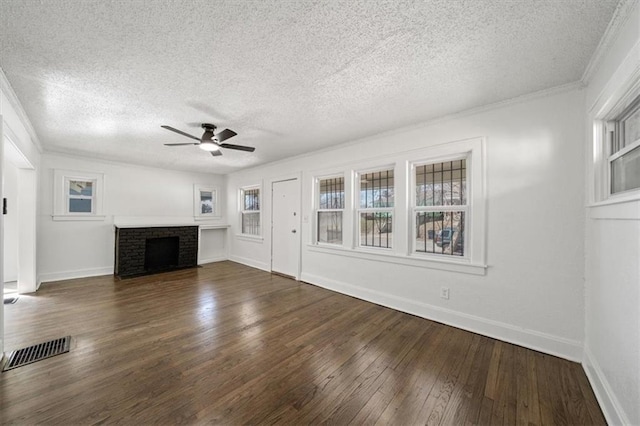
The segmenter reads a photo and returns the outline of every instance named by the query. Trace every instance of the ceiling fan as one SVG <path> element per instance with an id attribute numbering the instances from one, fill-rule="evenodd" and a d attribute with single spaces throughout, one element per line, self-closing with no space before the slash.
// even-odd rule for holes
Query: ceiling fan
<path id="1" fill-rule="evenodd" d="M 198 141 L 195 143 L 175 143 L 163 144 L 166 146 L 173 146 L 196 145 L 202 149 L 209 152 L 214 156 L 222 156 L 221 148 L 231 149 L 249 152 L 254 152 L 256 148 L 246 146 L 223 143 L 226 140 L 237 135 L 233 130 L 225 129 L 215 134 L 216 126 L 208 123 L 202 123 L 201 126 L 204 130 L 202 137 L 198 138 L 189 134 L 167 125 L 162 125 L 161 127 L 171 131 Z"/>

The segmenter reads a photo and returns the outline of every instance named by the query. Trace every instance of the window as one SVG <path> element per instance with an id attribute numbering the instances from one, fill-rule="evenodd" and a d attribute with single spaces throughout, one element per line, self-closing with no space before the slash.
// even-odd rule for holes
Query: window
<path id="1" fill-rule="evenodd" d="M 104 176 L 98 173 L 63 170 L 54 170 L 54 201 L 53 220 L 102 220 L 106 217 L 102 214 L 103 207 L 102 204 L 102 199 Z"/>
<path id="2" fill-rule="evenodd" d="M 484 139 L 480 137 L 437 144 L 414 150 L 387 155 L 383 158 L 366 159 L 330 169 L 319 170 L 308 183 L 315 189 L 313 202 L 314 226 L 308 250 L 369 260 L 480 275 L 485 275 L 486 225 L 486 195 L 484 157 Z"/>
<path id="3" fill-rule="evenodd" d="M 454 256 L 465 256 L 465 220 L 468 212 L 467 197 L 467 189 L 466 158 L 427 164 L 418 164 L 413 166 L 414 190 L 413 215 L 414 225 L 414 252 Z"/>
<path id="4" fill-rule="evenodd" d="M 610 174 L 610 193 L 615 194 L 640 188 L 640 95 L 634 102 L 613 120 L 607 122 L 605 126 L 607 137 L 607 143 L 609 151 L 608 159 Z"/>
<path id="5" fill-rule="evenodd" d="M 85 213 L 89 214 L 93 213 L 95 205 L 94 196 L 95 180 L 73 180 L 66 177 L 65 182 L 66 201 L 65 205 L 66 209 L 66 213 Z"/>
<path id="6" fill-rule="evenodd" d="M 342 229 L 345 198 L 344 185 L 344 176 L 336 177 L 317 179 L 318 196 L 317 207 L 317 242 L 322 243 L 342 245 L 343 241 Z"/>
<path id="7" fill-rule="evenodd" d="M 393 232 L 394 182 L 394 169 L 390 168 L 384 170 L 357 174 L 357 181 L 359 189 L 359 207 L 357 211 L 357 217 L 359 233 L 359 246 L 364 247 L 392 248 Z"/>
<path id="8" fill-rule="evenodd" d="M 220 217 L 218 204 L 217 189 L 213 187 L 195 184 L 194 187 L 194 216 L 195 220 L 204 220 Z"/>
<path id="9" fill-rule="evenodd" d="M 255 187 L 241 189 L 241 230 L 242 234 L 258 236 L 261 235 L 260 226 L 260 188 Z"/>

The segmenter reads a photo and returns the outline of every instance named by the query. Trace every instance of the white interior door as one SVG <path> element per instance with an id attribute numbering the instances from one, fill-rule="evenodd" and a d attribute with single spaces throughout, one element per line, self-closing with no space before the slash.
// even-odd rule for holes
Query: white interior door
<path id="1" fill-rule="evenodd" d="M 300 252 L 300 191 L 298 179 L 272 182 L 272 261 L 271 270 L 298 279 Z"/>

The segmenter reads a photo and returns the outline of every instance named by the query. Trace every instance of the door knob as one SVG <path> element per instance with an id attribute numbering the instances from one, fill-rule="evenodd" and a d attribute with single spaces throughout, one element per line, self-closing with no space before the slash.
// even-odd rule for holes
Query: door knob
<path id="1" fill-rule="evenodd" d="M 295 233 L 297 232 L 296 229 L 294 229 L 290 232 Z"/>

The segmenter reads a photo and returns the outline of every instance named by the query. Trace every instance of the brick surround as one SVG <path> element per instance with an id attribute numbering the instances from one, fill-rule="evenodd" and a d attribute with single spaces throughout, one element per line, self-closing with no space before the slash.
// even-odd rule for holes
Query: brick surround
<path id="1" fill-rule="evenodd" d="M 115 249 L 115 275 L 122 278 L 150 274 L 163 271 L 193 267 L 197 267 L 198 245 L 198 226 L 170 226 L 166 227 L 116 228 Z M 179 244 L 178 265 L 170 265 L 166 268 L 150 270 L 145 269 L 145 252 L 147 239 L 162 238 L 165 237 L 179 237 Z"/>

